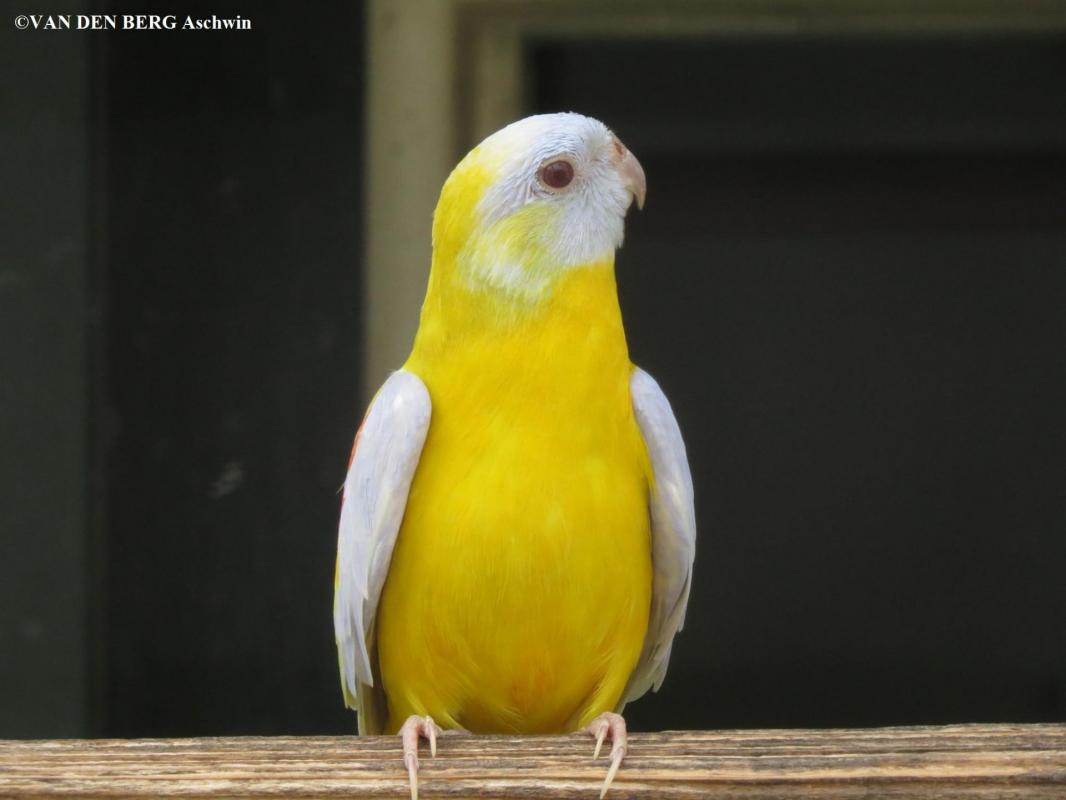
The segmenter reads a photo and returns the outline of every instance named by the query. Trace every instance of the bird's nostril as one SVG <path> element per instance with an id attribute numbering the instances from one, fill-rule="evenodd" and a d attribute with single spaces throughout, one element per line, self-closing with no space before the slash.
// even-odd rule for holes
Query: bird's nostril
<path id="1" fill-rule="evenodd" d="M 626 153 L 626 148 L 621 141 L 617 138 L 613 138 L 613 146 L 619 158 L 623 158 Z"/>

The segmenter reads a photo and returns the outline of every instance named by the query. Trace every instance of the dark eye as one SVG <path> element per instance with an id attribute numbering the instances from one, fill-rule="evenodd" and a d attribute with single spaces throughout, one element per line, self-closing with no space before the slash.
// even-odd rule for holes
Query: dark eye
<path id="1" fill-rule="evenodd" d="M 574 175 L 574 168 L 568 161 L 562 160 L 558 160 L 549 163 L 541 168 L 539 177 L 542 183 L 551 188 L 560 189 L 564 188 L 572 182 Z"/>

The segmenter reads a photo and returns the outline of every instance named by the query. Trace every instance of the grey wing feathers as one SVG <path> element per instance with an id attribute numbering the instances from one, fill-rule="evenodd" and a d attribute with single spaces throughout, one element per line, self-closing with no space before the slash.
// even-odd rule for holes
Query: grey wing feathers
<path id="1" fill-rule="evenodd" d="M 360 429 L 344 486 L 338 534 L 338 554 L 334 606 L 334 625 L 343 692 L 347 706 L 360 709 L 360 728 L 367 733 L 367 698 L 362 696 L 374 683 L 374 620 L 397 536 L 404 516 L 409 491 L 430 423 L 431 405 L 428 390 L 416 375 L 402 370 L 392 374 L 376 395 Z"/>
<path id="2" fill-rule="evenodd" d="M 653 559 L 653 589 L 648 631 L 640 658 L 625 691 L 623 702 L 635 700 L 650 689 L 657 690 L 665 677 L 674 636 L 683 626 L 689 595 L 696 539 L 693 487 L 683 439 L 668 400 L 654 379 L 639 368 L 635 368 L 630 381 L 632 401 L 636 419 L 646 445 L 654 476 L 654 485 L 650 499 Z"/>

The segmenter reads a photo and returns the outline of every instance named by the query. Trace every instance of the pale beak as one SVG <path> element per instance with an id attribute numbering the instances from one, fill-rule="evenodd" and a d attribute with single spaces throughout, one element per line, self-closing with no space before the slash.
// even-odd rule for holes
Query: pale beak
<path id="1" fill-rule="evenodd" d="M 646 193 L 646 180 L 644 170 L 637 159 L 616 136 L 613 140 L 616 160 L 616 168 L 623 180 L 623 185 L 633 195 L 639 209 L 643 209 Z"/>

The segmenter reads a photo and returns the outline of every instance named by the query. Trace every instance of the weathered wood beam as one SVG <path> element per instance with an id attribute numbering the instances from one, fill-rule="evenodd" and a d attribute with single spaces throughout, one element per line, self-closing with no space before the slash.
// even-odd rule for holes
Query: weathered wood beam
<path id="1" fill-rule="evenodd" d="M 847 730 L 753 730 L 632 733 L 628 757 L 608 797 L 622 798 L 1066 798 L 1066 725 L 968 725 Z M 238 738 L 123 740 L 0 741 L 0 796 L 21 798 L 80 797 L 92 798 L 205 797 L 253 798 L 408 797 L 408 789 L 397 740 L 391 737 Z M 421 798 L 597 798 L 607 759 L 592 760 L 592 742 L 587 736 L 489 737 L 450 734 L 441 741 L 437 757 L 422 756 Z"/>

